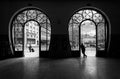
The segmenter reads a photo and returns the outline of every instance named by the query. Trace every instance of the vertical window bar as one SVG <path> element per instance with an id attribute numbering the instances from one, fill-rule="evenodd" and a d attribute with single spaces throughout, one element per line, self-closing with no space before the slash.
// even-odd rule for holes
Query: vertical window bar
<path id="1" fill-rule="evenodd" d="M 47 21 L 47 17 L 46 19 L 46 52 L 48 49 L 47 50 L 48 45 L 47 43 L 48 41 L 48 28 L 47 23 L 48 25 Z"/>
<path id="2" fill-rule="evenodd" d="M 71 46 L 72 48 L 71 49 L 73 50 L 73 16 L 72 19 L 72 37 Z"/>
<path id="3" fill-rule="evenodd" d="M 105 37 L 104 42 L 105 40 L 105 46 L 104 50 L 106 51 L 106 47 L 107 39 L 107 26 L 106 28 L 107 25 L 105 21 L 104 26 L 104 30 L 105 34 L 104 32 Z"/>
<path id="4" fill-rule="evenodd" d="M 98 48 L 98 24 L 95 23 L 96 35 L 96 54 L 97 56 Z"/>

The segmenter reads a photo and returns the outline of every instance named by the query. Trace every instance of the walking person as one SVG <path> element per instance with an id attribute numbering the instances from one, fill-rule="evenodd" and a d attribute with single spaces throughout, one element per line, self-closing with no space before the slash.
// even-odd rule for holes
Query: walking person
<path id="1" fill-rule="evenodd" d="M 28 46 L 30 52 L 32 52 L 32 48 L 31 44 L 29 44 L 29 48 Z"/>
<path id="2" fill-rule="evenodd" d="M 88 56 L 85 54 L 85 45 L 84 47 L 83 42 L 80 46 L 82 51 L 83 56 L 86 57 Z"/>

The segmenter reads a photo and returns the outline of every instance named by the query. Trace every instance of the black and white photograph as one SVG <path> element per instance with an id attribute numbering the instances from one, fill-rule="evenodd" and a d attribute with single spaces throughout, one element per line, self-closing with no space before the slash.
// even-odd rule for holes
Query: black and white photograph
<path id="1" fill-rule="evenodd" d="M 0 79 L 120 79 L 120 22 L 120 8 L 119 10 L 120 5 L 119 1 L 111 0 L 54 0 L 0 0 L 0 16 L 1 14 L 0 21 Z"/>

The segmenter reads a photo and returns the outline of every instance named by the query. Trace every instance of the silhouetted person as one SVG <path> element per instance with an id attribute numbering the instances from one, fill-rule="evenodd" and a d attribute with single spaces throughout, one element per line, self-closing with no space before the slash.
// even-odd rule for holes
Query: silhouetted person
<path id="1" fill-rule="evenodd" d="M 31 48 L 32 49 L 31 43 L 30 45 L 29 43 L 29 47 L 28 47 L 30 52 L 32 52 Z"/>
<path id="2" fill-rule="evenodd" d="M 34 50 L 31 45 L 30 43 L 29 47 L 28 47 L 30 52 L 34 52 Z"/>
<path id="3" fill-rule="evenodd" d="M 84 57 L 88 57 L 87 56 L 85 53 L 85 45 L 84 47 L 83 42 L 80 47 L 81 47 L 82 53 L 84 56 Z"/>

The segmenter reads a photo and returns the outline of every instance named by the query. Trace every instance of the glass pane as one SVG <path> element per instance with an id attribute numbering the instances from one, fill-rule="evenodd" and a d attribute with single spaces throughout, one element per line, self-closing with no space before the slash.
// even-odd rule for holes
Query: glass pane
<path id="1" fill-rule="evenodd" d="M 20 14 L 17 16 L 17 20 L 21 23 L 25 23 L 27 19 L 26 15 L 26 11 L 24 11 L 24 12 Z"/>
<path id="2" fill-rule="evenodd" d="M 51 30 L 49 22 L 47 25 L 47 50 L 49 50 L 50 42 Z"/>
<path id="3" fill-rule="evenodd" d="M 47 44 L 46 38 L 46 25 L 44 23 L 44 26 L 45 28 L 41 27 L 41 51 L 46 51 L 46 42 Z"/>
<path id="4" fill-rule="evenodd" d="M 97 47 L 98 45 L 98 50 L 104 50 L 105 48 L 105 28 L 104 23 L 99 23 L 97 27 L 97 30 L 98 34 L 97 32 L 98 36 L 98 40 L 97 38 L 98 43 Z"/>
<path id="5" fill-rule="evenodd" d="M 102 21 L 102 15 L 97 13 L 93 15 L 93 20 L 97 23 Z"/>
<path id="6" fill-rule="evenodd" d="M 80 23 L 83 19 L 81 14 L 78 13 L 74 15 L 73 18 L 73 22 L 76 23 Z"/>
<path id="7" fill-rule="evenodd" d="M 34 19 L 36 18 L 37 14 L 35 10 L 30 10 L 28 11 L 27 12 L 27 20 Z"/>
<path id="8" fill-rule="evenodd" d="M 13 43 L 15 47 L 15 51 L 22 51 L 23 49 L 22 50 L 23 42 L 23 28 L 21 24 L 16 23 L 12 26 L 14 27 L 13 30 L 14 30 L 13 33 Z"/>
<path id="9" fill-rule="evenodd" d="M 85 10 L 84 9 L 83 14 L 84 19 L 91 19 L 92 17 L 92 11 L 90 10 Z"/>
<path id="10" fill-rule="evenodd" d="M 38 14 L 37 19 L 38 22 L 41 23 L 45 23 L 46 22 L 46 18 L 48 18 L 43 14 Z"/>
<path id="11" fill-rule="evenodd" d="M 49 20 L 45 18 L 46 16 L 41 19 L 44 19 L 42 20 L 47 22 L 42 22 L 40 25 L 41 25 L 41 51 L 45 51 L 49 50 L 50 42 L 51 31 L 50 22 Z M 45 20 L 45 19 L 46 19 L 47 20 Z"/>
<path id="12" fill-rule="evenodd" d="M 73 50 L 79 50 L 79 24 L 70 24 L 69 27 L 69 35 L 71 48 Z"/>
<path id="13" fill-rule="evenodd" d="M 73 46 L 72 42 L 73 44 L 72 39 L 73 38 L 72 31 L 73 31 L 72 28 L 72 24 L 69 24 L 69 39 L 71 47 L 72 50 L 72 44 Z"/>

